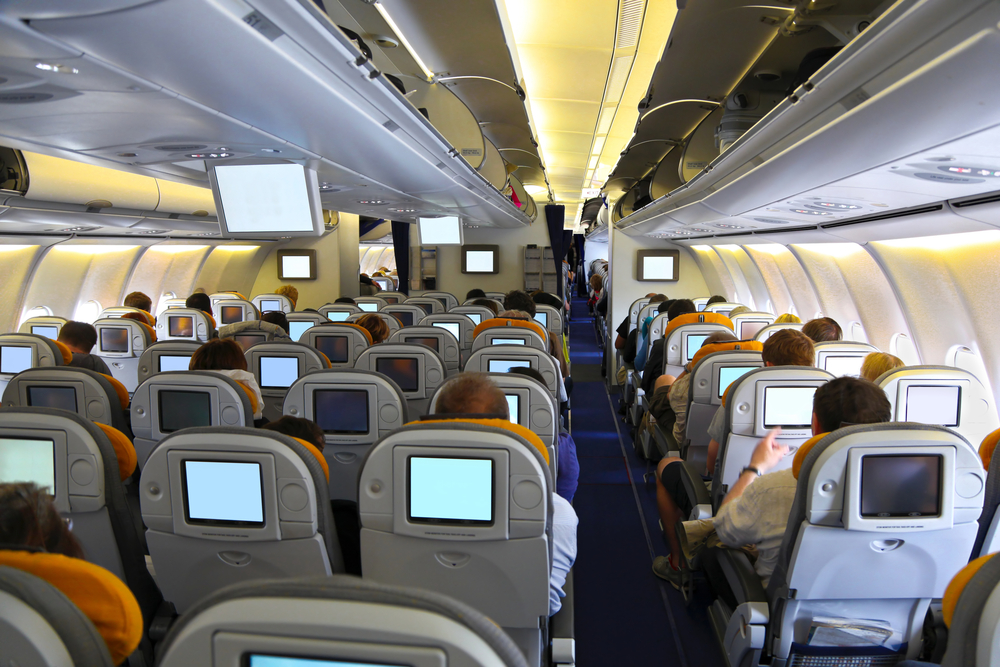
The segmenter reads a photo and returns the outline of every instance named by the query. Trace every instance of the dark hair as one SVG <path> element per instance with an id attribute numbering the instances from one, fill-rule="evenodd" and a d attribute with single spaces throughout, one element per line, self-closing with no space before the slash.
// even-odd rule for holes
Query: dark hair
<path id="1" fill-rule="evenodd" d="M 286 415 L 275 421 L 270 422 L 262 426 L 262 429 L 274 431 L 292 437 L 298 438 L 314 445 L 322 452 L 325 445 L 325 439 L 324 432 L 315 422 L 302 418 Z"/>
<path id="2" fill-rule="evenodd" d="M 335 299 L 334 303 L 336 303 L 356 305 L 356 301 L 352 298 L 348 297 L 340 297 Z"/>
<path id="3" fill-rule="evenodd" d="M 668 297 L 661 293 L 657 293 L 650 297 L 649 304 L 659 303 L 663 302 L 668 301 Z"/>
<path id="4" fill-rule="evenodd" d="M 88 354 L 97 341 L 97 333 L 95 328 L 91 324 L 75 321 L 66 322 L 61 328 L 57 340 L 84 351 Z"/>
<path id="5" fill-rule="evenodd" d="M 145 311 L 150 312 L 152 307 L 152 301 L 150 297 L 141 292 L 136 291 L 128 294 L 123 301 L 123 305 L 127 307 L 137 308 Z"/>
<path id="6" fill-rule="evenodd" d="M 813 410 L 822 433 L 830 432 L 847 425 L 889 422 L 891 418 L 891 407 L 885 391 L 870 381 L 848 376 L 843 376 L 830 381 L 818 388 L 814 395 Z"/>
<path id="7" fill-rule="evenodd" d="M 485 292 L 481 289 L 475 288 L 468 291 L 466 296 L 466 300 L 477 298 L 485 298 L 486 296 Z"/>
<path id="8" fill-rule="evenodd" d="M 56 553 L 75 558 L 84 558 L 83 549 L 53 504 L 53 497 L 33 483 L 21 482 L 0 484 L 0 544 L 40 548 L 50 553 Z"/>
<path id="9" fill-rule="evenodd" d="M 494 300 L 486 298 L 482 298 L 474 300 L 471 305 L 474 305 L 486 307 L 492 311 L 494 317 L 500 312 Z"/>
<path id="10" fill-rule="evenodd" d="M 446 382 L 440 391 L 435 410 L 435 414 L 483 414 L 508 416 L 508 405 L 503 391 L 485 374 L 464 372 Z"/>
<path id="11" fill-rule="evenodd" d="M 290 333 L 290 325 L 284 312 L 280 311 L 267 311 L 261 315 L 260 321 L 268 322 L 277 325 L 283 329 L 286 333 Z"/>
<path id="12" fill-rule="evenodd" d="M 503 306 L 505 310 L 520 310 L 526 312 L 533 318 L 536 313 L 536 306 L 535 302 L 526 292 L 519 290 L 512 290 L 505 295 L 503 302 Z"/>
<path id="13" fill-rule="evenodd" d="M 831 318 L 827 317 L 812 320 L 808 322 L 802 327 L 801 331 L 807 336 L 815 342 L 840 341 L 843 337 L 843 333 L 839 324 Z"/>
<path id="14" fill-rule="evenodd" d="M 669 299 L 659 303 L 657 308 L 657 312 L 661 314 L 667 312 L 672 304 L 677 301 L 673 299 Z"/>
<path id="15" fill-rule="evenodd" d="M 791 365 L 800 366 L 813 366 L 815 362 L 815 352 L 812 340 L 797 329 L 781 329 L 773 334 L 763 343 L 762 358 L 764 362 L 777 366 Z"/>
<path id="16" fill-rule="evenodd" d="M 697 310 L 693 302 L 688 299 L 678 299 L 672 303 L 668 309 L 668 320 L 672 320 L 681 315 L 695 313 Z"/>
<path id="17" fill-rule="evenodd" d="M 526 367 L 515 367 L 507 371 L 511 374 L 517 374 L 526 376 L 538 381 L 546 388 L 548 386 L 540 372 L 534 368 Z"/>
<path id="18" fill-rule="evenodd" d="M 197 309 L 214 316 L 212 308 L 211 300 L 208 294 L 201 292 L 203 293 L 194 293 L 187 298 L 185 302 L 185 307 L 188 308 Z"/>
<path id="19" fill-rule="evenodd" d="M 218 338 L 210 340 L 198 348 L 193 354 L 189 363 L 189 370 L 247 370 L 247 362 L 242 348 L 233 338 Z"/>
<path id="20" fill-rule="evenodd" d="M 562 308 L 563 306 L 562 300 L 556 295 L 551 293 L 538 291 L 532 294 L 532 300 L 537 304 L 552 306 L 558 310 Z"/>
<path id="21" fill-rule="evenodd" d="M 718 295 L 712 295 L 706 303 L 706 307 L 713 304 L 718 303 L 724 303 L 728 301 L 725 297 Z"/>

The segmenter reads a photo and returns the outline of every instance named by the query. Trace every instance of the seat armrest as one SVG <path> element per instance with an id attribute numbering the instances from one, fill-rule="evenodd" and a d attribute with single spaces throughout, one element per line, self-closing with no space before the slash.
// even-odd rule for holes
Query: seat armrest
<path id="1" fill-rule="evenodd" d="M 568 573 L 563 589 L 565 593 L 560 610 L 549 619 L 549 631 L 551 647 L 551 664 L 574 665 L 575 661 L 574 577 L 572 568 Z"/>
<path id="2" fill-rule="evenodd" d="M 658 422 L 653 424 L 651 429 L 654 440 L 657 444 L 657 448 L 664 456 L 675 456 L 679 455 L 678 446 L 671 430 L 664 429 Z"/>
<path id="3" fill-rule="evenodd" d="M 686 462 L 681 462 L 681 478 L 684 489 L 687 496 L 690 501 L 691 506 L 695 507 L 699 505 L 711 505 L 711 498 L 708 490 L 701 476 L 693 465 Z"/>
<path id="4" fill-rule="evenodd" d="M 745 551 L 734 549 L 719 549 L 718 562 L 739 605 L 746 603 L 763 603 L 766 607 L 768 599 L 760 579 L 750 562 Z"/>

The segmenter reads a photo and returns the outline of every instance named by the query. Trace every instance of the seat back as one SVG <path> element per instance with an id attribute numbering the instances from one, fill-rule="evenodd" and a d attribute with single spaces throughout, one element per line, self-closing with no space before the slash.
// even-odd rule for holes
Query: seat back
<path id="1" fill-rule="evenodd" d="M 548 333 L 538 322 L 507 318 L 493 318 L 485 321 L 476 326 L 474 333 L 473 349 L 477 349 L 476 339 L 490 329 L 505 328 L 500 332 L 491 332 L 495 334 L 500 333 L 500 338 L 507 338 L 519 340 L 523 340 L 525 345 L 534 347 L 548 351 Z M 492 341 L 496 336 L 485 337 L 486 344 L 493 344 Z M 525 332 L 533 332 L 537 337 L 530 336 Z M 500 344 L 519 344 L 517 343 L 496 343 Z"/>
<path id="2" fill-rule="evenodd" d="M 170 340 L 185 340 L 198 341 L 203 343 L 215 336 L 215 321 L 200 309 L 180 308 L 170 308 L 168 312 L 161 313 L 155 328 L 157 341 Z"/>
<path id="3" fill-rule="evenodd" d="M 537 322 L 552 336 L 562 336 L 564 329 L 562 310 L 551 306 L 540 304 L 536 304 L 536 313 L 533 319 Z"/>
<path id="4" fill-rule="evenodd" d="M 315 421 L 324 432 L 325 446 L 323 453 L 329 468 L 329 494 L 332 499 L 357 501 L 358 477 L 362 460 L 374 443 L 408 421 L 408 408 L 403 392 L 395 382 L 380 373 L 345 368 L 341 369 L 314 371 L 299 378 L 289 389 L 284 401 L 283 413 Z"/>
<path id="5" fill-rule="evenodd" d="M 541 373 L 552 396 L 558 401 L 559 395 L 559 387 L 558 383 L 562 381 L 558 362 L 548 353 L 531 347 L 510 345 L 498 345 L 475 349 L 464 366 L 467 372 L 494 373 L 507 373 L 510 368 L 519 366 L 533 368 Z"/>
<path id="6" fill-rule="evenodd" d="M 419 588 L 401 588 L 350 576 L 321 577 L 235 586 L 205 598 L 175 623 L 162 646 L 159 667 L 204 667 L 245 664 L 292 664 L 361 665 L 407 664 L 416 666 L 445 665 L 452 667 L 528 667 L 519 647 L 486 616 L 457 600 Z M 277 656 L 309 654 L 308 662 L 287 658 L 268 658 Z"/>
<path id="7" fill-rule="evenodd" d="M 150 554 L 162 594 L 183 613 L 201 597 L 230 584 L 255 580 L 329 574 L 344 571 L 328 494 L 324 458 L 312 444 L 271 431 L 236 427 L 201 427 L 174 433 L 159 443 L 142 470 L 140 500 Z"/>
<path id="8" fill-rule="evenodd" d="M 506 293 L 500 292 L 485 292 L 486 298 L 492 299 L 498 301 L 502 303 L 506 296 Z"/>
<path id="9" fill-rule="evenodd" d="M 159 341 L 146 349 L 139 359 L 137 378 L 139 385 L 150 377 L 162 372 L 181 371 L 188 370 L 191 357 L 201 346 L 201 342 L 179 340 Z"/>
<path id="10" fill-rule="evenodd" d="M 679 375 L 685 366 L 698 352 L 706 338 L 715 333 L 721 332 L 734 333 L 728 317 L 708 312 L 677 316 L 673 321 L 668 321 L 665 313 L 659 316 L 650 324 L 649 346 L 660 337 L 665 337 L 663 356 L 664 362 L 663 374 Z"/>
<path id="11" fill-rule="evenodd" d="M 155 324 L 155 319 L 152 314 L 147 311 L 133 307 L 121 306 L 112 307 L 106 308 L 99 313 L 98 319 L 115 319 L 120 318 L 129 313 L 138 313 L 145 317 L 146 323 L 152 326 Z"/>
<path id="12" fill-rule="evenodd" d="M 378 293 L 378 298 L 383 299 L 389 305 L 401 304 L 410 297 L 407 295 L 397 291 L 387 291 L 383 290 Z"/>
<path id="13" fill-rule="evenodd" d="M 471 352 L 474 336 L 475 325 L 472 319 L 466 314 L 449 312 L 444 313 L 428 315 L 417 322 L 421 326 L 429 326 L 441 328 L 448 331 L 458 340 L 462 358 L 462 367 Z"/>
<path id="14" fill-rule="evenodd" d="M 303 334 L 311 327 L 321 325 L 329 322 L 328 318 L 318 313 L 312 312 L 293 312 L 286 315 L 289 325 L 289 335 L 293 341 L 299 342 Z"/>
<path id="15" fill-rule="evenodd" d="M 25 333 L 43 336 L 52 340 L 56 340 L 62 327 L 68 320 L 62 317 L 46 316 L 27 318 L 19 327 L 18 333 Z"/>
<path id="16" fill-rule="evenodd" d="M 895 369 L 880 376 L 876 382 L 886 393 L 892 407 L 892 420 L 897 421 L 908 421 L 946 426 L 972 442 L 980 443 L 991 432 L 1000 427 L 995 411 L 990 408 L 989 392 L 975 375 L 959 368 L 940 366 L 910 366 Z"/>
<path id="17" fill-rule="evenodd" d="M 361 296 L 354 299 L 359 309 L 363 312 L 377 312 L 389 304 L 384 299 L 373 296 Z"/>
<path id="18" fill-rule="evenodd" d="M 666 313 L 659 313 L 658 310 L 661 302 L 655 303 L 648 303 L 642 306 L 640 309 L 636 319 L 636 329 L 645 321 L 647 317 L 656 317 L 660 315 L 666 316 Z"/>
<path id="19" fill-rule="evenodd" d="M 639 318 L 639 314 L 643 307 L 649 304 L 650 300 L 650 297 L 644 297 L 634 301 L 629 308 L 629 331 L 633 330 L 638 327 Z"/>
<path id="20" fill-rule="evenodd" d="M 430 291 L 422 293 L 421 297 L 426 298 L 434 298 L 440 302 L 445 312 L 449 311 L 453 308 L 459 306 L 459 301 L 457 297 L 449 292 L 441 291 Z"/>
<path id="21" fill-rule="evenodd" d="M 719 314 L 728 317 L 730 311 L 744 304 L 734 303 L 736 302 L 718 302 L 710 305 L 706 305 L 704 312 L 709 312 Z"/>
<path id="22" fill-rule="evenodd" d="M 272 294 L 260 294 L 252 297 L 251 302 L 261 314 L 270 311 L 280 311 L 286 313 L 293 312 L 294 307 L 289 297 L 282 295 L 270 293 Z"/>
<path id="23" fill-rule="evenodd" d="M 1000 471 L 1000 456 L 994 457 L 995 450 L 1000 438 L 1000 428 L 987 436 L 982 442 L 979 448 L 980 458 L 988 474 L 986 492 L 984 500 L 983 511 L 979 519 L 979 525 L 976 542 L 972 554 L 973 558 L 1000 551 L 1000 514 L 997 510 L 1000 505 Z"/>
<path id="24" fill-rule="evenodd" d="M 460 314 L 468 316 L 473 322 L 474 326 L 478 326 L 483 321 L 493 318 L 494 314 L 492 310 L 484 306 L 470 305 L 461 305 L 449 310 L 449 314 Z"/>
<path id="25" fill-rule="evenodd" d="M 357 369 L 381 373 L 394 381 L 403 393 L 411 417 L 427 414 L 430 399 L 439 385 L 443 383 L 446 377 L 446 368 L 440 356 L 431 349 L 423 345 L 410 343 L 383 343 L 367 349 L 361 354 L 355 365 Z"/>
<path id="26" fill-rule="evenodd" d="M 129 404 L 129 398 L 124 386 L 110 377 L 87 369 L 67 366 L 59 367 L 29 369 L 13 377 L 3 393 L 3 404 L 4 408 L 23 406 L 56 408 L 76 413 L 92 421 L 108 425 L 127 434 L 131 434 L 126 416 Z"/>
<path id="27" fill-rule="evenodd" d="M 446 329 L 432 326 L 418 325 L 419 326 L 407 327 L 395 332 L 388 338 L 387 343 L 415 343 L 425 345 L 434 350 L 441 358 L 448 374 L 457 373 L 461 365 L 461 352 L 458 339 Z"/>
<path id="28" fill-rule="evenodd" d="M 363 351 L 369 347 L 372 341 L 370 333 L 362 327 L 352 323 L 330 323 L 308 329 L 299 341 L 323 353 L 329 362 L 332 368 L 352 368 Z"/>
<path id="29" fill-rule="evenodd" d="M 143 466 L 158 442 L 173 432 L 187 428 L 205 426 L 253 426 L 254 402 L 252 391 L 223 374 L 209 371 L 161 372 L 151 376 L 140 385 L 132 397 L 131 410 L 131 425 L 139 468 Z"/>
<path id="30" fill-rule="evenodd" d="M 772 325 L 776 317 L 773 313 L 752 311 L 750 312 L 743 312 L 730 317 L 734 327 L 735 334 L 739 340 L 754 340 L 758 332 L 765 327 Z"/>
<path id="31" fill-rule="evenodd" d="M 435 298 L 426 296 L 419 297 L 410 297 L 404 302 L 409 305 L 416 305 L 423 309 L 426 315 L 446 312 L 446 309 L 442 302 Z"/>
<path id="32" fill-rule="evenodd" d="M 326 317 L 330 322 L 345 322 L 350 315 L 364 312 L 357 306 L 349 304 L 326 304 L 319 309 L 320 314 Z"/>
<path id="33" fill-rule="evenodd" d="M 246 300 L 244 296 L 237 292 L 230 291 L 226 292 L 219 292 L 211 294 L 210 299 L 214 311 L 216 305 L 221 301 L 240 300 Z"/>
<path id="34" fill-rule="evenodd" d="M 95 321 L 93 325 L 97 333 L 97 344 L 94 349 L 93 354 L 102 358 L 115 378 L 125 386 L 128 392 L 134 392 L 138 384 L 138 373 L 139 359 L 147 348 L 156 341 L 153 327 L 131 319 L 108 318 Z"/>
<path id="35" fill-rule="evenodd" d="M 754 338 L 755 340 L 763 342 L 767 340 L 773 334 L 783 329 L 792 329 L 801 330 L 805 326 L 801 323 L 782 323 L 769 325 L 758 331 Z"/>
<path id="36" fill-rule="evenodd" d="M 292 384 L 302 376 L 313 371 L 329 368 L 329 364 L 316 349 L 305 344 L 293 342 L 268 342 L 253 346 L 245 351 L 248 370 L 253 373 L 264 399 L 263 416 L 269 421 L 278 420 L 283 414 L 283 407 L 285 396 Z"/>
<path id="37" fill-rule="evenodd" d="M 835 611 L 836 616 L 847 619 L 878 619 L 888 623 L 897 634 L 885 643 L 891 649 L 919 638 L 929 600 L 942 597 L 951 578 L 968 562 L 983 501 L 985 473 L 974 449 L 959 435 L 941 427 L 909 423 L 851 425 L 811 441 L 796 458 L 797 489 L 776 566 L 768 587 L 772 611 L 771 648 L 775 657 L 784 661 L 808 643 L 811 617 Z M 911 657 L 919 647 L 911 646 Z"/>
<path id="38" fill-rule="evenodd" d="M 245 352 L 255 345 L 274 341 L 283 342 L 290 342 L 290 338 L 283 328 L 278 325 L 269 322 L 257 320 L 226 325 L 219 329 L 218 338 L 231 338 L 237 342 Z"/>
<path id="39" fill-rule="evenodd" d="M 427 316 L 426 311 L 418 305 L 406 303 L 399 303 L 401 304 L 389 305 L 379 312 L 391 315 L 397 319 L 401 327 L 407 327 L 414 326 Z"/>
<path id="40" fill-rule="evenodd" d="M 878 352 L 877 348 L 867 343 L 846 341 L 815 342 L 814 346 L 816 354 L 816 367 L 826 370 L 837 377 L 846 376 L 859 377 L 864 357 L 873 352 Z"/>
<path id="41" fill-rule="evenodd" d="M 260 319 L 259 313 L 255 305 L 249 301 L 238 299 L 228 299 L 213 304 L 213 311 L 216 316 L 218 325 L 221 326 L 247 321 L 251 321 Z"/>
<path id="42" fill-rule="evenodd" d="M 696 309 L 696 311 L 700 312 L 704 311 L 706 305 L 710 297 L 699 297 L 697 298 L 691 299 Z"/>
<path id="43" fill-rule="evenodd" d="M 732 383 L 724 400 L 725 427 L 712 484 L 713 506 L 717 508 L 728 490 L 738 478 L 743 468 L 749 465 L 752 452 L 758 441 L 777 425 L 783 430 L 777 439 L 779 443 L 789 447 L 789 453 L 772 469 L 782 470 L 791 466 L 794 453 L 804 442 L 811 438 L 813 396 L 817 388 L 834 378 L 832 374 L 816 368 L 797 366 L 771 366 L 750 371 Z"/>
<path id="44" fill-rule="evenodd" d="M 40 335 L 19 333 L 15 334 L 0 334 L 0 394 L 6 387 L 8 382 L 19 372 L 32 368 L 68 365 L 72 360 L 72 352 L 64 344 Z"/>

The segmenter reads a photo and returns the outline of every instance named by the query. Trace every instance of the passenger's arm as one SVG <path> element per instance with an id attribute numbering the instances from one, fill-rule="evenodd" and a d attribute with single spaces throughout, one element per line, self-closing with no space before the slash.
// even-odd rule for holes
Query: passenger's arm
<path id="1" fill-rule="evenodd" d="M 553 494 L 553 519 L 552 542 L 553 555 L 550 579 L 549 602 L 549 615 L 556 613 L 560 608 L 565 594 L 562 589 L 565 583 L 568 573 L 574 564 L 577 553 L 577 532 L 578 518 L 571 504 L 560 496 Z"/>
<path id="2" fill-rule="evenodd" d="M 749 468 L 756 468 L 757 472 L 747 469 L 742 472 L 737 481 L 729 491 L 720 505 L 724 506 L 740 497 L 748 486 L 760 476 L 770 471 L 789 451 L 788 446 L 779 444 L 774 440 L 781 431 L 780 426 L 770 430 L 764 438 L 760 440 L 755 448 L 750 461 Z"/>
<path id="3" fill-rule="evenodd" d="M 627 339 L 620 334 L 618 334 L 614 343 L 615 349 L 623 349 L 626 343 Z"/>

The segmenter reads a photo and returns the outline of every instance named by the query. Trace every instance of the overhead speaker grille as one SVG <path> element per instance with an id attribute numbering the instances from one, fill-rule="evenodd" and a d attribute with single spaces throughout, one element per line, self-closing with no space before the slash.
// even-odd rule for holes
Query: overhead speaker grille
<path id="1" fill-rule="evenodd" d="M 620 0 L 619 6 L 616 48 L 634 48 L 638 42 L 646 0 Z"/>

